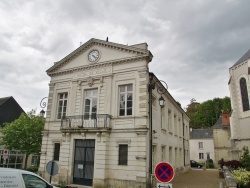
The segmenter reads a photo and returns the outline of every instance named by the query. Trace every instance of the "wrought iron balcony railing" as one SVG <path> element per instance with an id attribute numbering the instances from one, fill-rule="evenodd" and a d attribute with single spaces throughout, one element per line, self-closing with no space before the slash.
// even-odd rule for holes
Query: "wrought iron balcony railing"
<path id="1" fill-rule="evenodd" d="M 82 115 L 70 116 L 62 117 L 61 122 L 61 129 L 81 129 L 86 128 L 90 129 L 101 128 L 110 128 L 110 123 L 111 115 L 105 114 L 95 114 L 91 115 Z"/>

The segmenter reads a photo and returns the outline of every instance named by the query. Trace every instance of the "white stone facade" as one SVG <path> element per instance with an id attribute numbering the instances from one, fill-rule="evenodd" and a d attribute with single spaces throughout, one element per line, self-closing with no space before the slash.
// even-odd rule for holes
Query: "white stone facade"
<path id="1" fill-rule="evenodd" d="M 244 54 L 240 60 L 236 62 L 236 64 L 229 69 L 230 73 L 229 87 L 231 100 L 232 112 L 230 119 L 231 129 L 232 156 L 233 159 L 239 160 L 242 153 L 242 148 L 247 145 L 250 149 L 250 110 L 246 107 L 244 110 L 243 106 L 244 102 L 249 108 L 250 88 L 250 83 L 249 79 L 250 79 L 249 73 L 250 61 L 250 50 L 245 54 Z M 242 99 L 242 92 L 247 92 L 244 94 L 248 100 Z M 242 79 L 245 83 L 246 89 L 243 88 L 244 86 L 240 84 Z"/>
<path id="2" fill-rule="evenodd" d="M 149 152 L 148 88 L 149 76 L 148 65 L 153 56 L 147 49 L 147 43 L 130 46 L 95 39 L 91 39 L 50 68 L 46 73 L 51 77 L 45 127 L 43 133 L 43 138 L 39 171 L 42 176 L 49 180 L 49 176 L 46 172 L 46 164 L 54 158 L 59 167 L 59 173 L 52 178 L 52 182 L 86 185 L 94 187 L 145 187 L 148 178 Z M 170 94 L 166 91 L 163 95 L 166 105 L 161 109 L 157 101 L 160 96 L 157 92 L 158 84 L 153 92 L 153 128 L 154 132 L 153 139 L 153 165 L 163 160 L 171 163 L 178 170 L 185 170 L 189 164 L 189 151 L 188 141 L 189 119 L 185 113 L 177 104 Z"/>

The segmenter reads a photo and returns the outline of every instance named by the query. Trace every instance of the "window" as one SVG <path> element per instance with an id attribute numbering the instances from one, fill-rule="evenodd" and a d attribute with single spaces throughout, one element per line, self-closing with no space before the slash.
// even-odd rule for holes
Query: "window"
<path id="1" fill-rule="evenodd" d="M 119 116 L 123 116 L 132 115 L 132 104 L 133 93 L 132 93 L 133 91 L 132 84 L 127 85 L 119 86 L 119 101 L 120 105 L 119 112 Z"/>
<path id="2" fill-rule="evenodd" d="M 128 159 L 128 145 L 119 145 L 119 159 L 118 164 L 121 165 L 127 165 Z"/>
<path id="3" fill-rule="evenodd" d="M 199 142 L 198 145 L 199 149 L 203 149 L 203 142 Z"/>
<path id="4" fill-rule="evenodd" d="M 173 161 L 173 152 L 172 149 L 173 151 L 172 147 L 169 147 L 169 161 L 172 165 Z"/>
<path id="5" fill-rule="evenodd" d="M 36 155 L 33 155 L 32 158 L 31 162 L 31 166 L 39 166 L 39 164 L 40 156 Z"/>
<path id="6" fill-rule="evenodd" d="M 47 188 L 48 186 L 46 182 L 39 178 L 33 175 L 29 174 L 22 174 L 22 175 L 25 185 L 26 188 L 34 188 L 32 187 L 41 188 Z"/>
<path id="7" fill-rule="evenodd" d="M 61 118 L 66 116 L 67 101 L 68 95 L 67 93 L 62 93 L 60 94 L 59 95 L 58 104 L 58 108 L 57 119 L 61 119 Z"/>
<path id="8" fill-rule="evenodd" d="M 60 143 L 54 143 L 54 159 L 55 161 L 59 161 L 60 147 Z"/>
<path id="9" fill-rule="evenodd" d="M 241 78 L 240 81 L 240 85 L 241 95 L 242 101 L 243 111 L 246 111 L 250 109 L 249 106 L 248 90 L 247 89 L 246 79 L 245 78 Z"/>
<path id="10" fill-rule="evenodd" d="M 166 160 L 165 157 L 165 146 L 162 146 L 161 149 L 162 150 L 161 153 L 161 161 L 165 161 Z"/>
<path id="11" fill-rule="evenodd" d="M 165 113 L 165 108 L 164 105 L 161 109 L 161 129 L 166 129 L 166 121 L 165 118 L 166 120 Z"/>
<path id="12" fill-rule="evenodd" d="M 98 94 L 98 90 L 97 89 L 93 89 L 91 90 L 86 90 L 85 93 L 85 98 L 84 115 L 84 119 L 96 119 L 97 107 Z"/>
<path id="13" fill-rule="evenodd" d="M 172 115 L 171 110 L 168 110 L 168 128 L 171 133 L 172 131 Z"/>
<path id="14" fill-rule="evenodd" d="M 174 115 L 174 135 L 177 135 L 177 117 L 178 116 Z"/>
<path id="15" fill-rule="evenodd" d="M 199 153 L 199 159 L 204 159 L 204 153 Z"/>

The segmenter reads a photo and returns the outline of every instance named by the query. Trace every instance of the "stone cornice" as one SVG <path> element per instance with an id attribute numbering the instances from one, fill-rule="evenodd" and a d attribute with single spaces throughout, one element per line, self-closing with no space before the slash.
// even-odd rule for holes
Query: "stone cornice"
<path id="1" fill-rule="evenodd" d="M 148 60 L 148 55 L 143 55 L 145 56 L 138 56 L 126 58 L 122 59 L 114 60 L 106 62 L 92 64 L 92 65 L 77 67 L 70 69 L 59 71 L 47 72 L 48 75 L 52 77 L 53 76 L 55 76 L 69 74 L 80 71 L 86 70 L 90 70 L 100 68 L 102 68 L 114 65 L 126 63 L 131 63 L 142 60 Z"/>
<path id="2" fill-rule="evenodd" d="M 126 52 L 133 53 L 140 56 L 144 56 L 144 55 L 148 56 L 149 63 L 152 60 L 153 56 L 149 50 L 142 49 L 131 46 L 124 45 L 110 42 L 104 41 L 97 39 L 92 39 L 87 42 L 79 47 L 61 60 L 55 63 L 52 67 L 47 70 L 47 74 L 50 75 L 52 71 L 53 72 L 54 72 L 64 65 L 71 61 L 81 54 L 94 45 L 103 46 L 109 48 L 118 50 Z"/>

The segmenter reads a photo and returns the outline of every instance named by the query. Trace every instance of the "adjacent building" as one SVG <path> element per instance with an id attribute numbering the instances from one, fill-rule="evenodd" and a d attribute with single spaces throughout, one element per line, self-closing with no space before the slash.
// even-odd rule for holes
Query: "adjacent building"
<path id="1" fill-rule="evenodd" d="M 249 101 L 250 93 L 250 75 L 249 77 L 250 71 L 250 50 L 248 50 L 233 66 L 229 68 L 230 76 L 229 82 L 229 86 L 231 101 L 232 111 L 230 119 L 231 127 L 231 135 L 232 157 L 234 159 L 239 160 L 242 153 L 242 148 L 247 145 L 249 149 L 250 147 L 250 105 Z"/>
<path id="2" fill-rule="evenodd" d="M 46 169 L 47 163 L 53 160 L 59 165 L 59 173 L 52 178 L 52 182 L 63 182 L 67 184 L 73 184 L 86 185 L 94 187 L 146 187 L 146 183 L 150 179 L 149 171 L 150 157 L 149 153 L 151 147 L 152 154 L 152 168 L 160 161 L 170 162 L 178 173 L 186 170 L 189 166 L 189 118 L 160 81 L 154 74 L 149 72 L 149 65 L 153 57 L 146 43 L 131 45 L 124 45 L 96 39 L 91 39 L 48 69 L 47 73 L 51 78 L 49 89 L 46 121 L 43 136 L 39 174 L 49 179 Z M 150 81 L 152 88 L 152 148 L 150 144 L 150 129 L 149 112 L 150 111 L 148 85 Z M 161 106 L 157 103 L 160 97 L 164 97 L 165 105 Z"/>
<path id="3" fill-rule="evenodd" d="M 4 123 L 10 123 L 18 119 L 21 114 L 21 113 L 25 113 L 21 106 L 18 103 L 14 98 L 14 97 L 11 96 L 9 97 L 0 98 L 0 127 L 4 127 Z M 15 168 L 24 168 L 25 158 L 24 159 L 25 154 L 17 150 L 8 150 L 4 145 L 0 145 L 0 167 Z M 38 165 L 39 159 L 39 155 L 31 155 L 28 160 L 27 165 L 29 167 L 34 166 L 32 167 L 37 167 Z M 2 133 L 1 132 L 0 135 L 0 139 L 2 135 Z"/>
<path id="4" fill-rule="evenodd" d="M 215 159 L 214 164 L 217 165 L 218 165 L 219 161 L 223 159 L 224 161 L 228 161 L 232 160 L 232 152 L 231 143 L 230 139 L 231 139 L 230 119 L 230 113 L 227 111 L 223 111 L 221 115 L 218 119 L 216 123 L 214 124 L 212 128 L 213 128 L 214 147 L 215 153 Z"/>
<path id="5" fill-rule="evenodd" d="M 203 163 L 206 162 L 207 159 L 212 159 L 214 162 L 215 156 L 214 147 L 213 130 L 212 128 L 204 129 L 192 129 L 191 127 L 190 132 L 190 137 L 189 141 L 190 145 L 190 159 L 195 161 Z"/>

